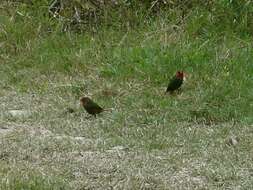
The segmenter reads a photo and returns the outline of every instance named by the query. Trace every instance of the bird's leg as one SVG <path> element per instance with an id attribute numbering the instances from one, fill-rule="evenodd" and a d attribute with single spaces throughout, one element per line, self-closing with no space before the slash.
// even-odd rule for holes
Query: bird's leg
<path id="1" fill-rule="evenodd" d="M 167 91 L 166 90 L 165 95 L 169 95 L 167 94 L 172 95 L 173 95 L 173 91 Z"/>
<path id="2" fill-rule="evenodd" d="M 182 89 L 180 87 L 177 91 L 177 94 L 181 94 L 182 93 Z"/>

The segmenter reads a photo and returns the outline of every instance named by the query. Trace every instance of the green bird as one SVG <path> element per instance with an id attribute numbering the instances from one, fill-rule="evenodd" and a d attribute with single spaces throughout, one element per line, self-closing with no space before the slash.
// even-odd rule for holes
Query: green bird
<path id="1" fill-rule="evenodd" d="M 180 88 L 183 83 L 184 77 L 184 72 L 180 71 L 177 71 L 175 76 L 171 78 L 166 91 L 165 93 L 172 93 L 176 90 Z"/>
<path id="2" fill-rule="evenodd" d="M 88 113 L 95 116 L 100 113 L 106 110 L 104 109 L 90 99 L 91 98 L 86 97 L 82 97 L 80 100 L 80 102 L 81 104 Z"/>

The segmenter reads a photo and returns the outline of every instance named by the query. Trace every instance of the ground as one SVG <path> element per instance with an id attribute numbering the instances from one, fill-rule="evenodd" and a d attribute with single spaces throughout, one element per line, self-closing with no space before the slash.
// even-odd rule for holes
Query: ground
<path id="1" fill-rule="evenodd" d="M 192 35 L 185 32 L 184 28 L 176 28 L 159 20 L 149 25 L 130 30 L 125 29 L 115 30 L 103 28 L 95 33 L 58 32 L 47 32 L 42 23 L 35 21 L 23 22 L 21 18 L 1 16 L 3 29 L 0 59 L 0 166 L 0 189 L 152 189 L 253 189 L 253 164 L 252 71 L 252 57 L 251 38 L 244 38 L 225 33 L 220 34 Z M 102 107 L 111 109 L 95 117 L 89 116 L 79 104 L 79 97 L 89 96 Z M 177 70 L 183 70 L 187 75 L 186 80 L 180 90 L 172 95 L 164 95 L 169 80 Z M 74 113 L 69 113 L 68 108 L 75 109 Z M 20 30 L 14 28 L 19 26 Z"/>

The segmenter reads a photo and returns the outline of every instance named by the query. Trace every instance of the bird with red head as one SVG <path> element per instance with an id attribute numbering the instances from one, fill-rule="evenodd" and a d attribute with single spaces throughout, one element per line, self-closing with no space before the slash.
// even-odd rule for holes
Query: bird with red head
<path id="1" fill-rule="evenodd" d="M 185 75 L 186 74 L 182 71 L 177 71 L 175 75 L 176 76 L 174 76 L 171 78 L 167 88 L 166 93 L 172 93 L 176 90 L 180 88 L 183 83 Z"/>

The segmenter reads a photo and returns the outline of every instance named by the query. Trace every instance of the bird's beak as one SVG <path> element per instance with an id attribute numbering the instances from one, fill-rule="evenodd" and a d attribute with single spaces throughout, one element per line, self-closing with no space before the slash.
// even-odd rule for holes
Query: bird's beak
<path id="1" fill-rule="evenodd" d="M 187 78 L 187 76 L 184 72 L 183 79 L 184 83 L 185 82 Z"/>

